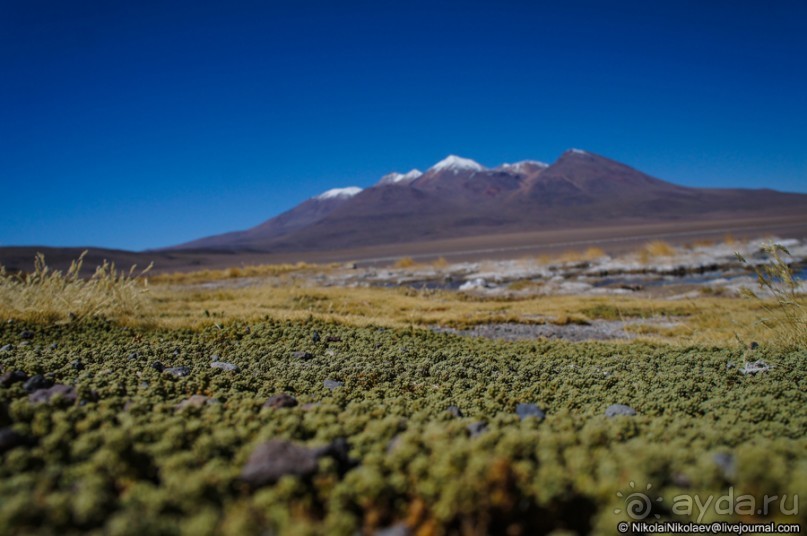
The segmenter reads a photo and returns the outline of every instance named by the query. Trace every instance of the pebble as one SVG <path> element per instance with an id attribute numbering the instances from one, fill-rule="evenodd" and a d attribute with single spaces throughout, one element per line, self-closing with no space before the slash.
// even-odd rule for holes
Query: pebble
<path id="1" fill-rule="evenodd" d="M 487 423 L 483 421 L 478 421 L 468 425 L 466 428 L 472 438 L 479 436 L 487 430 Z"/>
<path id="2" fill-rule="evenodd" d="M 307 360 L 311 359 L 314 357 L 312 353 L 301 351 L 296 351 L 292 353 L 292 357 L 296 359 Z"/>
<path id="3" fill-rule="evenodd" d="M 397 524 L 381 529 L 377 530 L 374 534 L 374 536 L 410 536 L 414 534 L 410 528 L 404 523 L 397 523 Z"/>
<path id="4" fill-rule="evenodd" d="M 534 417 L 542 421 L 546 416 L 544 411 L 536 405 L 531 403 L 519 403 L 516 408 L 516 413 L 522 421 L 523 420 L 530 417 Z"/>
<path id="5" fill-rule="evenodd" d="M 343 387 L 344 383 L 343 382 L 329 379 L 325 379 L 323 383 L 324 387 L 333 390 L 338 388 Z"/>
<path id="6" fill-rule="evenodd" d="M 209 405 L 221 403 L 217 399 L 208 397 L 203 395 L 195 394 L 187 399 L 182 401 L 175 406 L 176 410 L 181 410 L 185 409 L 189 407 L 201 407 L 205 405 Z"/>
<path id="7" fill-rule="evenodd" d="M 53 382 L 42 375 L 35 375 L 26 381 L 23 386 L 24 390 L 30 393 L 32 393 L 38 390 L 46 389 L 52 386 Z"/>
<path id="8" fill-rule="evenodd" d="M 262 408 L 270 408 L 274 409 L 289 408 L 294 407 L 298 405 L 298 401 L 292 396 L 286 393 L 282 393 L 271 396 L 263 405 Z"/>
<path id="9" fill-rule="evenodd" d="M 25 445 L 27 442 L 26 438 L 9 427 L 4 428 L 0 428 L 0 454 L 17 447 Z"/>
<path id="10" fill-rule="evenodd" d="M 464 416 L 462 412 L 458 406 L 452 405 L 445 410 L 449 413 L 449 414 L 456 418 L 461 418 Z"/>
<path id="11" fill-rule="evenodd" d="M 29 395 L 29 401 L 35 404 L 50 403 L 53 398 L 60 397 L 66 401 L 73 403 L 77 400 L 77 395 L 75 390 L 73 387 L 61 384 L 57 384 L 47 389 L 40 389 L 34 392 Z"/>
<path id="12" fill-rule="evenodd" d="M 613 404 L 606 409 L 605 413 L 606 417 L 611 418 L 617 416 L 634 416 L 638 414 L 634 409 L 629 406 L 622 404 Z"/>
<path id="13" fill-rule="evenodd" d="M 215 361 L 210 364 L 211 368 L 216 368 L 229 371 L 236 372 L 241 372 L 238 366 L 234 364 L 227 362 Z"/>
<path id="14" fill-rule="evenodd" d="M 729 453 L 717 453 L 713 455 L 713 460 L 720 470 L 724 478 L 728 480 L 733 480 L 736 474 L 736 463 L 733 455 Z"/>
<path id="15" fill-rule="evenodd" d="M 258 445 L 250 456 L 241 473 L 241 479 L 253 486 L 258 487 L 275 483 L 282 477 L 288 475 L 300 477 L 307 477 L 312 475 L 317 471 L 319 453 L 314 450 L 287 440 L 274 439 Z"/>
<path id="16" fill-rule="evenodd" d="M 748 375 L 755 375 L 759 373 L 764 373 L 769 371 L 771 367 L 763 360 L 758 360 L 754 362 L 746 362 L 743 367 L 744 368 L 738 369 L 740 373 Z"/>
<path id="17" fill-rule="evenodd" d="M 185 377 L 189 376 L 191 371 L 189 367 L 185 366 L 178 366 L 180 367 L 165 368 L 164 371 L 176 377 Z"/>
<path id="18" fill-rule="evenodd" d="M 14 370 L 3 374 L 0 377 L 0 386 L 4 387 L 8 387 L 15 383 L 27 381 L 28 377 L 26 373 L 18 370 Z"/>

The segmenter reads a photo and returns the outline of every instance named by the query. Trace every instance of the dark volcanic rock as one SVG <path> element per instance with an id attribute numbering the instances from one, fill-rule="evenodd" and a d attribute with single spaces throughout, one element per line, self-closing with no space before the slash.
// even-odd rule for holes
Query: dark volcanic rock
<path id="1" fill-rule="evenodd" d="M 9 450 L 17 447 L 25 445 L 28 443 L 27 438 L 14 431 L 11 427 L 0 428 L 0 454 L 4 453 Z"/>
<path id="2" fill-rule="evenodd" d="M 296 359 L 304 360 L 308 360 L 313 358 L 314 357 L 312 353 L 301 351 L 296 351 L 292 353 L 292 357 Z"/>
<path id="3" fill-rule="evenodd" d="M 53 385 L 53 382 L 44 376 L 42 375 L 35 375 L 26 381 L 23 387 L 26 391 L 30 393 L 34 392 L 38 390 L 46 389 Z"/>
<path id="4" fill-rule="evenodd" d="M 470 437 L 476 437 L 483 433 L 487 430 L 487 423 L 483 421 L 478 421 L 468 425 L 466 428 L 469 433 Z"/>
<path id="5" fill-rule="evenodd" d="M 274 409 L 289 408 L 294 407 L 298 405 L 298 401 L 292 396 L 286 393 L 282 393 L 271 396 L 263 405 L 262 408 L 270 408 Z"/>
<path id="6" fill-rule="evenodd" d="M 151 364 L 151 367 L 157 371 L 158 372 L 162 373 L 165 369 L 164 365 L 160 362 L 156 361 Z"/>
<path id="7" fill-rule="evenodd" d="M 35 404 L 49 403 L 54 399 L 58 397 L 67 402 L 74 403 L 77 399 L 77 393 L 73 387 L 61 384 L 57 384 L 47 389 L 41 389 L 34 392 L 29 395 L 29 401 Z"/>
<path id="8" fill-rule="evenodd" d="M 18 370 L 7 372 L 0 376 L 0 386 L 4 387 L 8 387 L 15 383 L 27 381 L 28 377 L 26 373 Z"/>
<path id="9" fill-rule="evenodd" d="M 314 331 L 312 335 L 312 341 L 315 343 L 319 343 L 321 339 L 320 335 L 318 331 Z"/>
<path id="10" fill-rule="evenodd" d="M 456 405 L 452 405 L 447 408 L 447 412 L 454 417 L 459 418 L 463 417 L 463 414 L 459 407 L 455 406 Z"/>
<path id="11" fill-rule="evenodd" d="M 77 371 L 80 371 L 85 369 L 85 367 L 83 363 L 79 360 L 76 360 L 71 363 L 72 368 Z"/>
<path id="12" fill-rule="evenodd" d="M 23 330 L 19 335 L 20 338 L 24 340 L 29 340 L 34 338 L 34 333 L 30 331 L 26 330 Z"/>
<path id="13" fill-rule="evenodd" d="M 275 483 L 282 477 L 288 475 L 300 477 L 308 477 L 317 471 L 319 453 L 315 450 L 306 447 L 286 440 L 273 439 L 257 446 L 250 456 L 241 473 L 241 478 L 252 486 L 257 487 Z"/>
<path id="14" fill-rule="evenodd" d="M 516 408 L 516 412 L 520 419 L 523 420 L 530 417 L 534 417 L 542 421 L 545 417 L 545 412 L 535 404 L 527 403 L 519 403 Z"/>
<path id="15" fill-rule="evenodd" d="M 634 409 L 629 406 L 622 404 L 613 404 L 606 409 L 605 414 L 609 418 L 617 416 L 634 416 L 638 414 Z"/>
<path id="16" fill-rule="evenodd" d="M 185 366 L 181 366 L 177 367 L 167 368 L 163 371 L 176 377 L 185 377 L 189 376 L 191 371 L 189 367 Z"/>

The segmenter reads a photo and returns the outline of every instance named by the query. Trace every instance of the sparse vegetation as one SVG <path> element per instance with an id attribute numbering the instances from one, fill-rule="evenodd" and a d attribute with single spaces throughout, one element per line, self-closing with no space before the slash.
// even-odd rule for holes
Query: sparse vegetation
<path id="1" fill-rule="evenodd" d="M 128 271 L 118 271 L 114 263 L 104 261 L 89 278 L 81 278 L 80 274 L 86 252 L 77 258 L 65 273 L 48 268 L 43 254 L 36 255 L 33 272 L 13 275 L 0 265 L 0 311 L 4 316 L 46 321 L 70 319 L 81 320 L 98 315 L 121 319 L 137 315 L 142 312 L 147 304 L 146 294 L 147 288 L 146 276 L 151 266 L 137 273 L 135 265 Z"/>
<path id="2" fill-rule="evenodd" d="M 757 277 L 759 288 L 766 296 L 761 296 L 750 289 L 743 289 L 744 295 L 758 301 L 764 308 L 766 315 L 758 320 L 761 324 L 774 331 L 784 344 L 804 348 L 807 344 L 807 299 L 800 292 L 800 282 L 794 275 L 787 258 L 790 254 L 786 247 L 775 243 L 770 243 L 762 249 L 768 257 L 768 262 L 751 265 Z M 748 264 L 747 259 L 737 252 L 738 259 L 742 262 Z M 762 298 L 772 298 L 774 303 Z"/>
<path id="3" fill-rule="evenodd" d="M 401 269 L 414 267 L 416 264 L 414 260 L 410 257 L 403 257 L 394 262 L 394 267 Z"/>
<path id="4" fill-rule="evenodd" d="M 642 263 L 646 264 L 653 260 L 658 258 L 673 257 L 676 253 L 676 249 L 671 245 L 665 241 L 655 240 L 644 245 L 639 252 L 640 260 Z"/>

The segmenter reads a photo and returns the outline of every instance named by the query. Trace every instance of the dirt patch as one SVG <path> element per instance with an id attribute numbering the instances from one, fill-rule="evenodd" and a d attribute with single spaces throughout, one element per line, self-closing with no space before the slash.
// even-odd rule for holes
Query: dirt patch
<path id="1" fill-rule="evenodd" d="M 478 325 L 468 329 L 460 329 L 440 327 L 431 328 L 435 332 L 510 341 L 532 340 L 541 338 L 566 340 L 576 342 L 598 340 L 620 340 L 637 338 L 637 334 L 625 330 L 628 326 L 648 325 L 660 328 L 672 328 L 681 324 L 667 318 L 650 319 L 602 320 L 593 320 L 588 325 L 574 324 L 561 325 L 549 324 L 492 323 Z"/>

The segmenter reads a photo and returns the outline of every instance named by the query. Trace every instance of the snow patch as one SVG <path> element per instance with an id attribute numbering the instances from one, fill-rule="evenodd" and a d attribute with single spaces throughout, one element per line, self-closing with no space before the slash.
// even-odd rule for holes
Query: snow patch
<path id="1" fill-rule="evenodd" d="M 420 177 L 423 173 L 417 169 L 413 169 L 408 172 L 404 174 L 399 173 L 395 172 L 383 176 L 379 182 L 379 184 L 387 184 L 408 183 L 413 181 Z"/>
<path id="2" fill-rule="evenodd" d="M 463 158 L 455 155 L 450 155 L 430 168 L 429 171 L 435 171 L 450 170 L 456 173 L 461 170 L 480 171 L 484 171 L 486 168 L 480 164 L 470 159 Z"/>
<path id="3" fill-rule="evenodd" d="M 571 148 L 573 149 L 569 149 L 568 153 L 569 152 L 573 154 L 586 155 L 590 154 L 589 153 L 583 150 L 575 148 Z"/>
<path id="4" fill-rule="evenodd" d="M 543 162 L 531 160 L 525 160 L 514 163 L 505 163 L 501 165 L 502 168 L 517 171 L 515 172 L 520 172 L 531 166 L 541 168 L 546 168 L 550 166 Z"/>
<path id="5" fill-rule="evenodd" d="M 332 189 L 325 192 L 315 197 L 315 199 L 324 200 L 338 198 L 349 198 L 354 196 L 361 192 L 362 188 L 357 187 L 353 186 L 354 187 L 338 188 Z"/>

